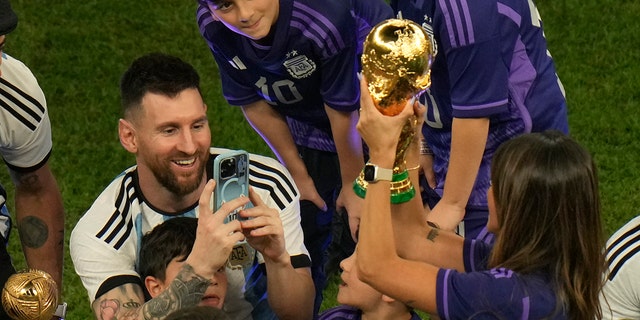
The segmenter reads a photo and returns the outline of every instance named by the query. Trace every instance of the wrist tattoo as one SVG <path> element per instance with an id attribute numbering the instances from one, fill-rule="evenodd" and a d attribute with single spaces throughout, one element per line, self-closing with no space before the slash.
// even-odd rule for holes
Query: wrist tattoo
<path id="1" fill-rule="evenodd" d="M 435 228 L 433 228 L 428 232 L 427 237 L 427 239 L 433 242 L 435 242 L 435 238 L 439 235 L 439 229 Z"/>

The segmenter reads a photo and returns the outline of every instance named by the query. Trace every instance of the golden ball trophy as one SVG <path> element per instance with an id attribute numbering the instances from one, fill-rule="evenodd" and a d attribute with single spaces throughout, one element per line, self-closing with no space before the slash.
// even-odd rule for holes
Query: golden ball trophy
<path id="1" fill-rule="evenodd" d="M 403 19 L 389 19 L 381 22 L 372 29 L 365 40 L 362 58 L 362 72 L 367 82 L 370 93 L 376 107 L 382 114 L 389 116 L 398 115 L 404 108 L 408 100 L 426 90 L 431 85 L 430 71 L 431 63 L 434 57 L 433 45 L 429 36 L 420 25 L 409 20 Z M 415 190 L 409 179 L 409 175 L 405 163 L 406 152 L 415 134 L 413 129 L 419 120 L 414 116 L 407 121 L 403 128 L 396 151 L 391 186 L 391 203 L 401 203 L 411 200 L 415 195 Z M 364 172 L 361 172 L 358 178 L 354 181 L 353 188 L 357 195 L 364 198 L 368 184 L 364 177 Z"/>
<path id="2" fill-rule="evenodd" d="M 11 275 L 5 284 L 2 293 L 2 305 L 6 313 L 14 320 L 51 320 L 58 307 L 58 292 L 56 283 L 52 277 L 47 273 L 43 271 L 35 269 L 28 269 Z"/>

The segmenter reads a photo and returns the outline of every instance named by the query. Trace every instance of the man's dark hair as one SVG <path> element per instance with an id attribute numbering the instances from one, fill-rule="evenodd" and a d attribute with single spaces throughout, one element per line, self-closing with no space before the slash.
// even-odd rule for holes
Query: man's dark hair
<path id="1" fill-rule="evenodd" d="M 139 269 L 139 273 L 143 281 L 148 276 L 152 276 L 164 281 L 167 266 L 175 257 L 182 257 L 180 261 L 184 261 L 190 253 L 196 238 L 197 222 L 197 218 L 187 217 L 175 217 L 164 222 L 156 226 L 142 237 L 140 248 Z"/>
<path id="2" fill-rule="evenodd" d="M 0 0 L 0 36 L 5 35 L 13 31 L 17 26 L 18 22 L 18 18 L 16 14 L 11 7 L 9 0 Z"/>
<path id="3" fill-rule="evenodd" d="M 125 116 L 129 116 L 131 111 L 140 107 L 141 101 L 145 94 L 152 93 L 163 95 L 172 98 L 176 96 L 185 89 L 200 89 L 200 78 L 194 67 L 177 57 L 161 53 L 150 53 L 136 59 L 125 72 L 122 77 L 120 83 L 121 102 Z"/>

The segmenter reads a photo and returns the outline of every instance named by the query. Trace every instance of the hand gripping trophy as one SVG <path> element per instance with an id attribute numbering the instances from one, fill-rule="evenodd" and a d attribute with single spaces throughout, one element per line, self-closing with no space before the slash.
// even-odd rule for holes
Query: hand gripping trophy
<path id="1" fill-rule="evenodd" d="M 383 115 L 394 116 L 400 113 L 409 99 L 420 94 L 430 86 L 430 68 L 434 55 L 432 42 L 428 34 L 417 23 L 404 19 L 389 19 L 381 22 L 372 29 L 365 40 L 362 61 L 363 74 L 367 82 L 370 93 L 376 107 Z M 405 162 L 407 148 L 411 143 L 414 136 L 413 128 L 418 120 L 415 116 L 410 118 L 403 128 L 396 151 L 391 188 L 391 203 L 402 203 L 410 200 L 416 193 L 410 181 Z M 355 181 L 352 187 L 358 196 L 364 197 L 366 193 L 367 183 L 364 170 Z"/>
<path id="2" fill-rule="evenodd" d="M 56 283 L 50 275 L 43 271 L 35 269 L 30 269 L 16 273 L 10 276 L 4 286 L 2 293 L 2 305 L 8 315 L 15 320 L 51 320 L 54 315 L 61 319 L 64 317 L 59 314 L 58 297 L 58 292 Z M 63 309 L 62 314 L 67 311 Z M 66 308 L 66 303 L 63 308 Z"/>

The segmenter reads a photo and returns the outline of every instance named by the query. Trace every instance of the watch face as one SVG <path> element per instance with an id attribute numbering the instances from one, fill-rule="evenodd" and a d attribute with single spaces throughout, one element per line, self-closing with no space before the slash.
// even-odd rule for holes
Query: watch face
<path id="1" fill-rule="evenodd" d="M 364 170 L 364 180 L 370 182 L 376 181 L 375 180 L 375 169 L 376 169 L 374 165 L 365 165 Z"/>

